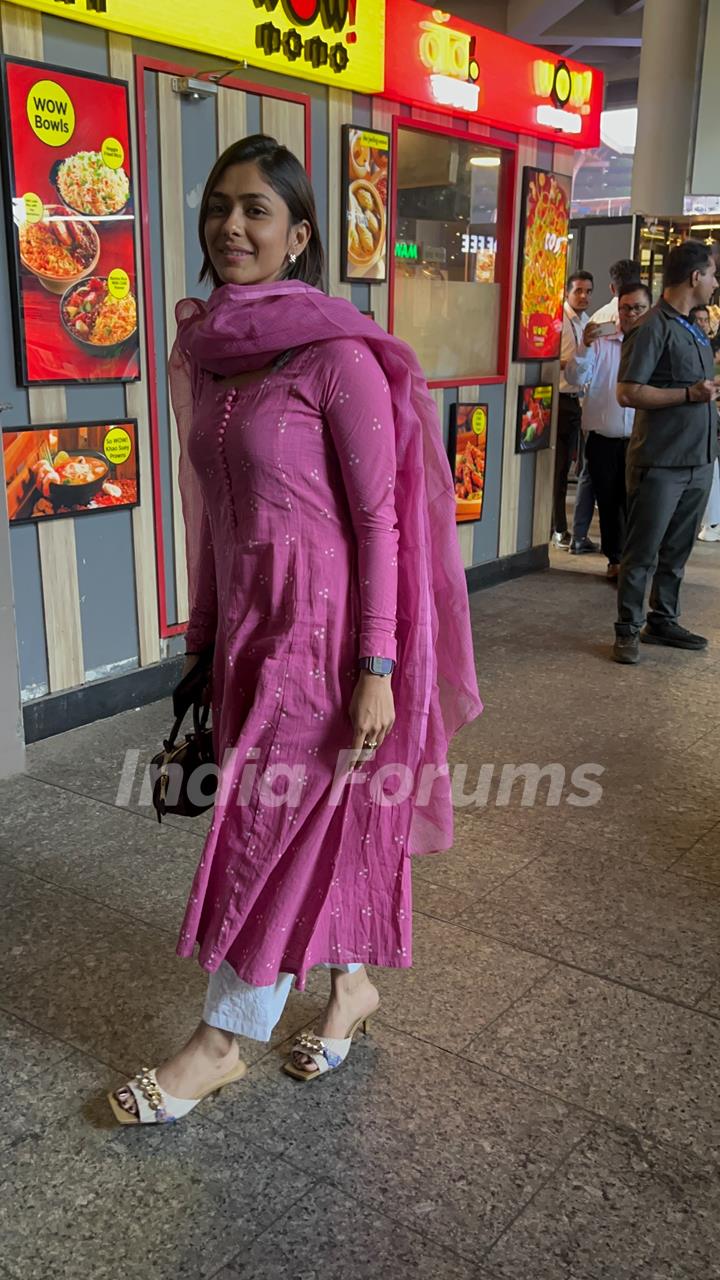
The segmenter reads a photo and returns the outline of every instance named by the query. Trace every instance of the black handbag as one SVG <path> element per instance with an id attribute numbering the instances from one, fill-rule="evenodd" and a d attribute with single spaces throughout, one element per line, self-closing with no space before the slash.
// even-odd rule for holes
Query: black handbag
<path id="1" fill-rule="evenodd" d="M 173 693 L 173 709 L 175 720 L 168 738 L 164 740 L 163 750 L 154 756 L 150 766 L 153 783 L 152 800 L 159 822 L 167 814 L 192 817 L 204 812 L 214 804 L 218 781 L 213 749 L 212 730 L 208 723 L 210 707 L 205 695 L 212 664 L 213 652 L 212 648 L 203 652 L 193 668 L 176 687 Z M 179 739 L 184 719 L 192 708 L 193 729 Z"/>

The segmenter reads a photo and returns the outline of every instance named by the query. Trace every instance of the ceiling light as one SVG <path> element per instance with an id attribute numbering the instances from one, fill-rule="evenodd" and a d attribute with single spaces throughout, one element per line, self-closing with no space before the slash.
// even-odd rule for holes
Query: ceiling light
<path id="1" fill-rule="evenodd" d="M 501 158 L 498 156 L 474 156 L 470 158 L 470 165 L 476 167 L 485 167 L 490 168 L 499 167 L 501 163 Z"/>

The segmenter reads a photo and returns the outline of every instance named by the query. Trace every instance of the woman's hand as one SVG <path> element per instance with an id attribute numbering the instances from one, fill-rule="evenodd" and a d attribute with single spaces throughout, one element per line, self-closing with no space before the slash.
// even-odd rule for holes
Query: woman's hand
<path id="1" fill-rule="evenodd" d="M 354 730 L 351 754 L 348 763 L 349 771 L 360 762 L 370 759 L 392 728 L 395 721 L 395 710 L 390 677 L 374 675 L 362 670 L 354 691 L 350 707 L 350 716 Z M 377 744 L 372 748 L 366 748 L 366 742 Z"/>

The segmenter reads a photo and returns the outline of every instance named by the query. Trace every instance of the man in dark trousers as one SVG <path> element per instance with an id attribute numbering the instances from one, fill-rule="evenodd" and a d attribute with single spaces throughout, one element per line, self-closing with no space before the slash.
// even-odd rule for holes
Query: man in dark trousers
<path id="1" fill-rule="evenodd" d="M 665 263 L 663 296 L 644 321 L 624 342 L 617 389 L 619 405 L 637 410 L 627 457 L 628 524 L 618 581 L 618 615 L 613 657 L 619 663 L 637 664 L 640 656 L 639 641 L 701 651 L 708 640 L 683 628 L 677 621 L 680 585 L 707 503 L 717 451 L 717 414 L 714 404 L 720 392 L 714 380 L 713 356 L 709 338 L 688 319 L 693 307 L 707 304 L 717 286 L 715 261 L 709 248 L 698 241 L 687 240 L 669 252 Z M 646 623 L 643 629 L 646 583 L 656 563 Z"/>
<path id="2" fill-rule="evenodd" d="M 568 278 L 563 311 L 559 393 L 553 496 L 553 541 L 556 546 L 570 547 L 572 540 L 568 527 L 566 505 L 569 472 L 572 458 L 579 441 L 582 418 L 580 389 L 567 383 L 563 371 L 566 364 L 580 349 L 584 327 L 587 322 L 587 307 L 593 292 L 593 277 L 589 271 L 577 271 Z"/>

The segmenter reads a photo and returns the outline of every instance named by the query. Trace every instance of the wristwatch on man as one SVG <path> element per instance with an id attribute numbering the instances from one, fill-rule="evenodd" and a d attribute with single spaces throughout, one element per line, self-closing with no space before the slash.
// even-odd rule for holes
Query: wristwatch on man
<path id="1" fill-rule="evenodd" d="M 389 676 L 393 674 L 396 665 L 394 661 L 386 658 L 375 656 L 369 656 L 359 658 L 359 667 L 370 672 L 371 674 L 379 676 Z"/>

